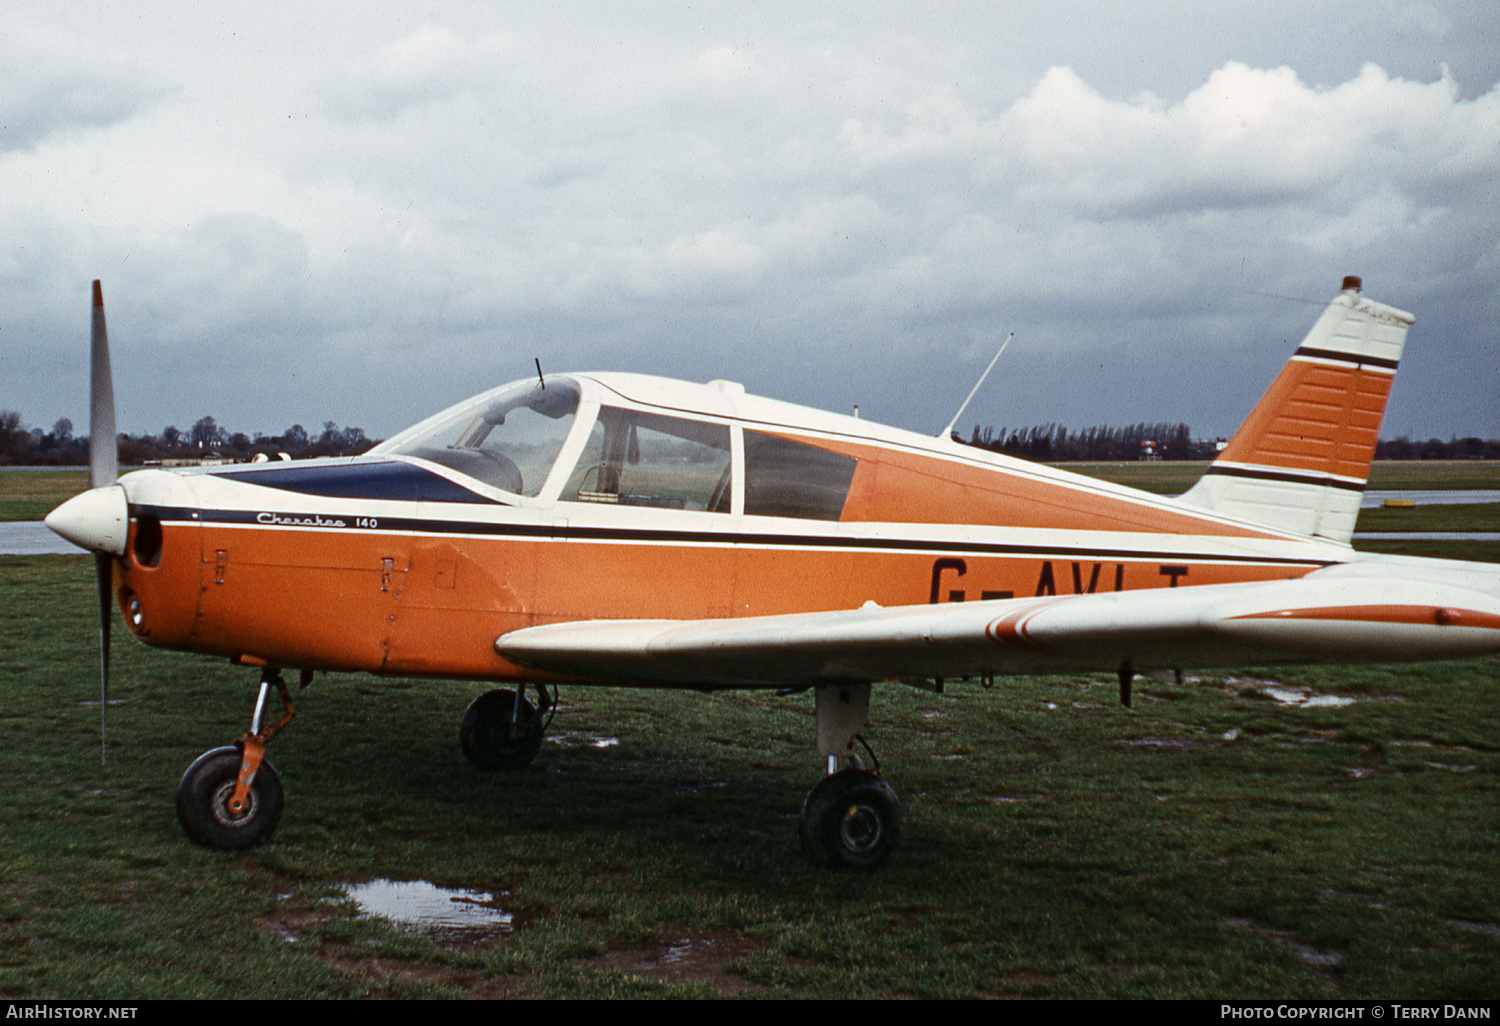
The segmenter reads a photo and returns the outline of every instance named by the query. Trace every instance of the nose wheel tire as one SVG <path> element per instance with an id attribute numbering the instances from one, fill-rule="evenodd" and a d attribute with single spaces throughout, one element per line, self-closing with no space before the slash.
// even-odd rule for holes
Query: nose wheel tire
<path id="1" fill-rule="evenodd" d="M 801 813 L 800 834 L 803 850 L 813 863 L 832 868 L 872 868 L 882 864 L 898 844 L 901 831 L 901 818 L 899 802 L 893 790 L 883 779 L 866 770 L 850 769 L 826 777 L 807 796 Z"/>
<path id="2" fill-rule="evenodd" d="M 543 736 L 543 724 L 535 706 L 527 699 L 510 690 L 491 690 L 475 699 L 468 707 L 461 722 L 460 741 L 464 754 L 475 767 L 485 771 L 506 770 L 523 768 L 532 762 L 540 748 Z M 516 712 L 516 701 L 520 702 L 519 716 Z"/>
<path id="3" fill-rule="evenodd" d="M 271 836 L 279 822 L 283 807 L 283 793 L 278 774 L 269 761 L 262 760 L 249 792 L 247 806 L 241 814 L 235 815 L 229 808 L 241 766 L 241 752 L 237 747 L 227 746 L 204 753 L 190 766 L 181 779 L 177 793 L 177 816 L 185 832 L 191 840 L 208 848 L 241 849 L 256 845 Z"/>

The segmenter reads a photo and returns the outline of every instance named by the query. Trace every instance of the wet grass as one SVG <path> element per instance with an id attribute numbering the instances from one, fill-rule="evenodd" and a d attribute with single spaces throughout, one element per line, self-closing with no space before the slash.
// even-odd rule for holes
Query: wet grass
<path id="1" fill-rule="evenodd" d="M 0 521 L 28 521 L 41 520 L 57 505 L 86 489 L 88 484 L 88 469 L 69 468 L 56 470 L 0 470 Z"/>
<path id="2" fill-rule="evenodd" d="M 1415 489 L 1500 489 L 1500 460 L 1438 460 L 1426 461 L 1378 460 L 1372 464 L 1369 488 L 1376 490 Z"/>
<path id="3" fill-rule="evenodd" d="M 1482 562 L 1500 563 L 1500 542 L 1470 542 L 1458 543 L 1423 541 L 1382 540 L 1378 541 L 1357 541 L 1354 548 L 1364 551 L 1392 554 L 1423 556 L 1437 558 L 1451 558 Z M 1461 546 L 1462 555 L 1457 554 Z"/>
<path id="4" fill-rule="evenodd" d="M 1477 503 L 1473 504 L 1430 504 L 1411 507 L 1375 508 L 1362 509 L 1358 518 L 1356 530 L 1378 532 L 1411 531 L 1416 532 L 1489 532 L 1500 531 L 1500 503 Z"/>
<path id="5" fill-rule="evenodd" d="M 476 686 L 334 674 L 297 693 L 300 717 L 271 748 L 289 803 L 275 838 L 246 854 L 203 851 L 183 839 L 172 814 L 179 774 L 200 751 L 230 742 L 248 721 L 255 675 L 211 660 L 154 652 L 117 635 L 109 762 L 100 768 L 91 562 L 63 556 L 0 558 L 0 763 L 8 773 L 0 836 L 0 998 L 492 996 L 1059 997 L 1493 998 L 1500 989 L 1500 709 L 1495 690 L 1500 660 L 1425 666 L 1241 672 L 1175 684 L 1138 680 L 1134 709 L 1120 708 L 1112 679 L 1021 678 L 988 689 L 957 682 L 941 697 L 895 685 L 876 689 L 870 737 L 903 801 L 906 834 L 894 860 L 878 873 L 819 872 L 805 862 L 794 839 L 800 800 L 817 778 L 811 698 L 570 689 L 534 768 L 490 777 L 472 770 L 457 751 L 456 722 Z M 412 934 L 358 914 L 339 888 L 378 877 L 492 892 L 515 918 L 510 933 L 477 941 Z M 1342 707 L 1288 706 L 1267 696 L 1261 679 L 1354 699 Z"/>

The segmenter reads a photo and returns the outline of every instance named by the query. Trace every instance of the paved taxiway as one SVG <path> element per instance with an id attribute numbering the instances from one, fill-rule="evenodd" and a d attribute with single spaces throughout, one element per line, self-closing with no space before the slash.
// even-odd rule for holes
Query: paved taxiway
<path id="1" fill-rule="evenodd" d="M 18 521 L 14 522 L 0 522 L 0 555 L 79 554 L 87 554 L 84 550 L 64 540 L 47 528 L 42 521 Z"/>

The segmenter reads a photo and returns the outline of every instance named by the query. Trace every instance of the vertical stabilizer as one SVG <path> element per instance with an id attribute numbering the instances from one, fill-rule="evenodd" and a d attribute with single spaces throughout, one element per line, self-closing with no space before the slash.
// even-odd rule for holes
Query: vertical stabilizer
<path id="1" fill-rule="evenodd" d="M 1181 500 L 1185 503 L 1312 536 L 1348 543 L 1354 528 L 1388 398 L 1412 315 L 1361 297 L 1359 277 L 1346 277 L 1342 292 L 1328 306 L 1273 384 L 1203 477 Z"/>

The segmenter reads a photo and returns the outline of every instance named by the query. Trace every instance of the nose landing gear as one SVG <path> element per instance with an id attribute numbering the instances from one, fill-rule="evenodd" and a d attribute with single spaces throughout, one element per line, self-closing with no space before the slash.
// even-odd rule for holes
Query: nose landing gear
<path id="1" fill-rule="evenodd" d="M 179 820 L 189 838 L 205 847 L 238 849 L 254 846 L 272 835 L 279 821 L 283 805 L 283 793 L 276 769 L 264 757 L 265 746 L 293 719 L 296 711 L 279 670 L 266 666 L 262 671 L 260 689 L 250 729 L 239 737 L 234 745 L 217 748 L 203 754 L 187 769 L 178 786 L 176 807 Z M 269 689 L 274 684 L 283 702 L 286 713 L 272 726 L 262 732 L 261 721 Z M 303 686 L 311 679 L 311 671 L 303 670 Z"/>

